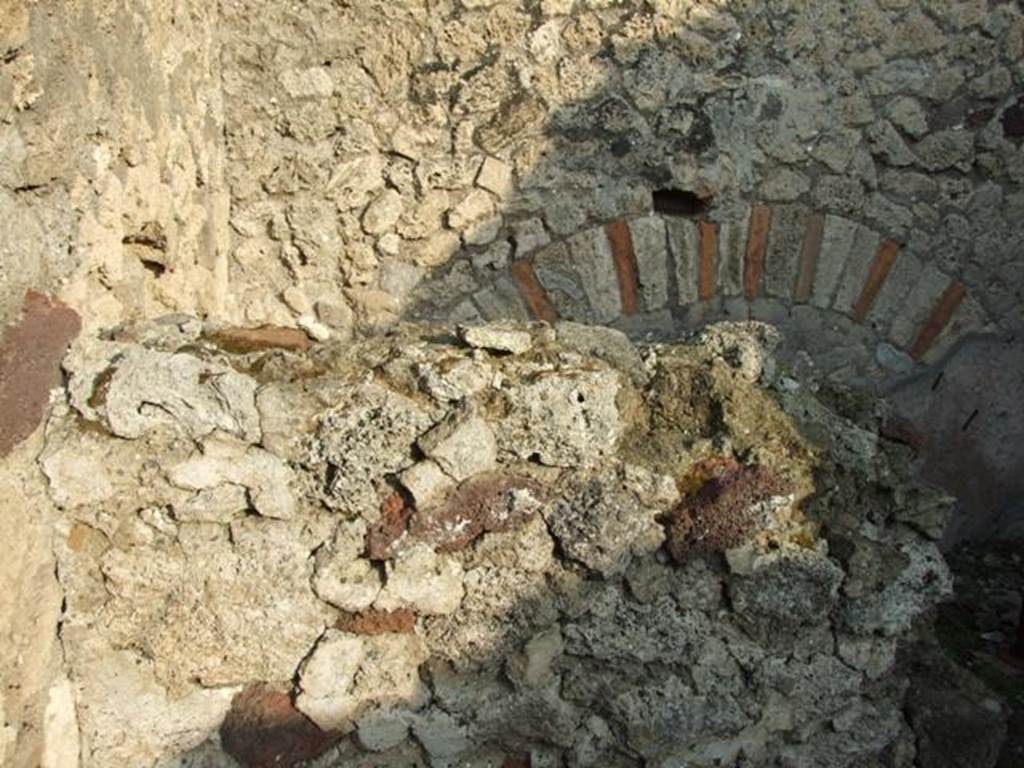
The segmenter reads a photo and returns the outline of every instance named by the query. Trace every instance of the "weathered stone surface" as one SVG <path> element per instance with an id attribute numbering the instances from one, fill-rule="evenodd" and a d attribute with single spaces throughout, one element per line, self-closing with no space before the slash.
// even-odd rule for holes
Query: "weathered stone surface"
<path id="1" fill-rule="evenodd" d="M 370 607 L 382 589 L 382 580 L 378 572 L 368 560 L 363 558 L 367 528 L 365 522 L 359 519 L 339 524 L 331 541 L 317 552 L 315 560 L 315 571 L 312 583 L 313 589 L 320 598 L 345 611 L 358 612 Z"/>
<path id="2" fill-rule="evenodd" d="M 332 471 L 327 489 L 332 503 L 352 514 L 361 515 L 372 521 L 377 515 L 378 498 L 373 484 L 386 475 L 412 465 L 412 447 L 416 440 L 430 425 L 430 417 L 412 400 L 377 384 L 366 384 L 351 392 L 348 403 L 324 414 L 318 428 L 317 453 Z"/>
<path id="3" fill-rule="evenodd" d="M 462 568 L 458 561 L 444 555 L 437 555 L 428 545 L 417 544 L 402 552 L 394 560 L 387 562 L 385 584 L 373 605 L 378 609 L 386 611 L 409 608 L 426 615 L 441 615 L 453 613 L 458 607 L 463 597 Z"/>
<path id="4" fill-rule="evenodd" d="M 309 588 L 312 567 L 307 548 L 293 526 L 283 521 L 245 521 L 231 524 L 232 542 L 220 536 L 188 543 L 183 553 L 146 547 L 107 551 L 99 565 L 104 578 L 110 583 L 114 596 L 105 609 L 110 637 L 148 649 L 158 659 L 156 671 L 167 684 L 179 685 L 198 679 L 209 685 L 228 685 L 254 680 L 287 680 L 313 640 L 330 620 L 331 611 L 316 599 Z M 155 613 L 176 617 L 156 628 L 149 626 Z M 174 648 L 190 648 L 184 657 L 171 664 Z M 137 603 L 146 609 L 131 610 Z"/>
<path id="5" fill-rule="evenodd" d="M 458 483 L 473 476 L 494 469 L 497 459 L 497 444 L 492 430 L 486 420 L 470 409 L 463 411 L 455 411 L 422 436 L 417 444 L 424 453 L 438 464 L 442 471 Z"/>
<path id="6" fill-rule="evenodd" d="M 507 394 L 510 413 L 501 423 L 498 434 L 499 446 L 523 459 L 534 457 L 543 464 L 554 466 L 592 465 L 613 450 L 623 428 L 615 400 L 620 388 L 618 374 L 610 370 L 600 371 L 582 371 L 538 377 L 535 381 L 517 386 Z"/>
<path id="7" fill-rule="evenodd" d="M 99 396 L 106 423 L 113 434 L 127 438 L 139 438 L 149 431 L 162 427 L 174 427 L 195 438 L 201 438 L 219 429 L 246 442 L 256 442 L 260 435 L 259 419 L 255 404 L 256 381 L 217 363 L 207 363 L 191 355 L 180 353 L 170 354 L 136 348 L 128 351 L 113 363 L 113 370 L 106 375 Z"/>
<path id="8" fill-rule="evenodd" d="M 836 603 L 843 572 L 839 566 L 814 551 L 796 549 L 772 554 L 758 559 L 731 583 L 730 596 L 740 624 L 766 644 L 792 643 L 797 636 L 830 615 Z"/>
<path id="9" fill-rule="evenodd" d="M 414 709 L 422 705 L 426 697 L 424 686 L 418 675 L 418 667 L 426 658 L 424 643 L 415 635 L 384 635 L 367 637 L 328 629 L 299 670 L 299 690 L 295 706 L 323 729 L 348 732 L 355 727 L 354 720 L 371 706 L 397 706 Z"/>
<path id="10" fill-rule="evenodd" d="M 545 509 L 545 519 L 565 554 L 599 573 L 606 578 L 622 572 L 632 556 L 655 551 L 661 544 L 664 537 L 652 511 L 644 509 L 637 499 L 623 489 L 614 481 L 607 481 L 596 477 L 573 489 L 562 499 Z"/>
<path id="11" fill-rule="evenodd" d="M 266 517 L 288 519 L 295 515 L 296 504 L 291 485 L 294 481 L 294 474 L 288 466 L 274 455 L 255 447 L 218 440 L 207 440 L 202 446 L 202 454 L 169 468 L 168 477 L 173 485 L 199 493 L 215 491 L 226 486 L 241 486 L 246 490 L 249 502 L 258 513 Z"/>

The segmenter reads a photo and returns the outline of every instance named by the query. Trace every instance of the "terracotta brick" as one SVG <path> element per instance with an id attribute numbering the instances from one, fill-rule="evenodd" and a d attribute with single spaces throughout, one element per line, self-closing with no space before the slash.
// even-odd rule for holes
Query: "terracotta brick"
<path id="1" fill-rule="evenodd" d="M 381 517 L 368 531 L 366 537 L 366 554 L 369 559 L 379 561 L 388 560 L 395 556 L 396 544 L 406 535 L 414 509 L 412 502 L 399 493 L 394 493 L 381 504 Z"/>
<path id="2" fill-rule="evenodd" d="M 538 320 L 549 322 L 554 322 L 558 317 L 557 313 L 535 273 L 531 264 L 526 261 L 517 261 L 511 265 L 510 270 L 519 290 L 521 296 L 533 317 Z"/>
<path id="3" fill-rule="evenodd" d="M 715 276 L 717 244 L 717 229 L 714 223 L 703 219 L 699 225 L 700 255 L 698 278 L 698 298 L 703 301 L 708 301 L 714 297 L 715 289 Z"/>
<path id="4" fill-rule="evenodd" d="M 358 613 L 343 613 L 336 623 L 336 628 L 350 633 L 365 635 L 396 634 L 408 634 L 414 632 L 416 619 L 415 615 L 408 607 L 391 611 L 386 611 L 371 609 Z"/>
<path id="5" fill-rule="evenodd" d="M 880 247 L 874 259 L 859 297 L 853 307 L 853 317 L 856 322 L 863 323 L 867 317 L 898 256 L 899 245 L 893 241 L 884 241 Z"/>
<path id="6" fill-rule="evenodd" d="M 691 478 L 686 478 L 679 488 L 686 495 L 678 505 L 659 519 L 665 527 L 667 548 L 674 561 L 683 562 L 693 554 L 721 552 L 745 543 L 756 533 L 760 520 L 757 504 L 771 497 L 789 492 L 787 485 L 777 476 L 763 466 L 748 467 L 740 464 L 730 457 L 720 457 L 706 461 L 696 467 Z"/>
<path id="7" fill-rule="evenodd" d="M 323 754 L 341 740 L 341 734 L 325 732 L 295 708 L 287 692 L 259 683 L 247 687 L 233 698 L 231 706 L 220 729 L 221 742 L 226 752 L 245 768 L 288 768 L 305 763 Z"/>
<path id="8" fill-rule="evenodd" d="M 916 360 L 921 360 L 929 350 L 948 323 L 966 294 L 966 287 L 961 281 L 954 279 L 942 294 L 931 315 L 921 330 L 911 350 L 911 356 Z"/>
<path id="9" fill-rule="evenodd" d="M 762 204 L 752 205 L 744 265 L 744 287 L 747 300 L 752 301 L 760 294 L 765 265 L 768 237 L 771 225 L 772 215 L 771 209 L 767 206 Z"/>
<path id="10" fill-rule="evenodd" d="M 426 510 L 419 510 L 415 513 L 409 526 L 410 534 L 415 538 L 431 544 L 438 552 L 454 552 L 462 550 L 485 532 L 509 530 L 525 521 L 513 516 L 512 494 L 519 490 L 528 490 L 536 497 L 541 496 L 540 486 L 525 477 L 506 477 L 492 472 L 476 476 L 459 487 L 443 505 Z"/>
<path id="11" fill-rule="evenodd" d="M 226 351 L 235 354 L 242 354 L 273 349 L 282 349 L 298 352 L 306 352 L 313 344 L 307 335 L 299 329 L 267 325 L 253 328 L 232 327 L 219 329 L 205 334 L 206 338 Z"/>
<path id="12" fill-rule="evenodd" d="M 35 291 L 26 293 L 21 318 L 7 328 L 0 343 L 0 457 L 7 455 L 17 444 L 32 434 L 43 418 L 49 399 L 50 390 L 61 382 L 60 363 L 70 343 L 79 333 L 81 326 L 80 319 L 76 312 L 62 303 Z"/>
<path id="13" fill-rule="evenodd" d="M 606 227 L 606 233 L 610 246 L 619 286 L 622 315 L 627 316 L 633 315 L 638 311 L 639 301 L 639 291 L 638 272 L 631 232 L 627 223 L 623 219 L 609 223 Z"/>
<path id="14" fill-rule="evenodd" d="M 793 298 L 798 303 L 808 303 L 813 288 L 815 268 L 824 236 L 825 220 L 822 215 L 812 215 L 808 220 L 800 256 L 798 275 Z"/>

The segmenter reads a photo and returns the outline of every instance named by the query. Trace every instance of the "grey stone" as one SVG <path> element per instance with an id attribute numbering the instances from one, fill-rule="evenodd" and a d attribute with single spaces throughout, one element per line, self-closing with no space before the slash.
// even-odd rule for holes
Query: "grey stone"
<path id="1" fill-rule="evenodd" d="M 909 136 L 915 139 L 921 138 L 928 130 L 926 112 L 919 102 L 912 98 L 903 96 L 894 99 L 885 106 L 885 114 L 891 122 Z"/>
<path id="2" fill-rule="evenodd" d="M 769 236 L 764 268 L 765 291 L 768 296 L 789 299 L 792 295 L 795 286 L 807 223 L 808 213 L 802 206 L 781 205 L 773 207 L 772 224 Z"/>
<path id="3" fill-rule="evenodd" d="M 780 644 L 791 645 L 807 627 L 827 623 L 838 598 L 838 591 L 844 575 L 842 569 L 827 558 L 805 550 L 798 550 L 791 552 L 783 552 L 756 559 L 749 570 L 730 582 L 730 598 L 742 626 L 756 635 L 761 642 L 769 645 Z"/>
<path id="4" fill-rule="evenodd" d="M 585 322 L 596 321 L 596 316 L 590 305 L 580 277 L 573 265 L 567 244 L 563 241 L 550 244 L 536 253 L 533 260 L 536 275 L 560 317 L 565 319 Z"/>
<path id="5" fill-rule="evenodd" d="M 609 482 L 594 478 L 588 481 L 545 511 L 545 517 L 552 532 L 566 554 L 607 578 L 622 572 L 633 554 L 648 554 L 656 550 L 664 540 L 664 532 L 655 521 L 653 512 L 643 509 L 634 497 L 614 482 Z"/>
<path id="6" fill-rule="evenodd" d="M 875 349 L 875 360 L 884 370 L 900 375 L 905 375 L 913 371 L 915 364 L 913 360 L 909 355 L 893 346 L 887 342 L 880 342 Z"/>
<path id="7" fill-rule="evenodd" d="M 810 180 L 804 175 L 787 168 L 783 167 L 770 175 L 761 185 L 761 195 L 766 201 L 792 202 L 797 200 L 810 191 Z"/>
<path id="8" fill-rule="evenodd" d="M 600 322 L 610 322 L 621 315 L 620 290 L 609 243 L 603 229 L 596 228 L 575 235 L 568 240 L 570 262 L 579 278 L 595 319 Z"/>
<path id="9" fill-rule="evenodd" d="M 930 134 L 922 139 L 914 148 L 914 153 L 920 166 L 932 172 L 956 168 L 963 170 L 968 170 L 974 156 L 974 135 L 970 131 L 949 129 Z"/>
<path id="10" fill-rule="evenodd" d="M 853 246 L 858 226 L 855 222 L 836 216 L 830 215 L 825 217 L 825 230 L 815 269 L 811 297 L 811 302 L 816 306 L 824 308 L 831 306 L 845 263 Z"/>
<path id="11" fill-rule="evenodd" d="M 851 314 L 864 286 L 881 243 L 880 234 L 863 225 L 858 225 L 837 290 L 833 305 L 834 309 L 845 314 Z"/>
<path id="12" fill-rule="evenodd" d="M 676 284 L 678 293 L 677 297 L 679 305 L 686 305 L 697 301 L 700 257 L 699 232 L 696 222 L 685 219 L 670 218 L 666 221 L 671 252 L 674 261 Z"/>
<path id="13" fill-rule="evenodd" d="M 634 219 L 628 223 L 632 236 L 643 305 L 648 311 L 664 307 L 668 300 L 668 255 L 667 236 L 664 223 L 660 216 L 653 215 Z"/>
<path id="14" fill-rule="evenodd" d="M 719 227 L 718 240 L 718 252 L 716 262 L 716 291 L 719 296 L 726 297 L 740 296 L 743 292 L 744 264 L 746 254 L 748 221 L 743 218 L 722 222 Z"/>

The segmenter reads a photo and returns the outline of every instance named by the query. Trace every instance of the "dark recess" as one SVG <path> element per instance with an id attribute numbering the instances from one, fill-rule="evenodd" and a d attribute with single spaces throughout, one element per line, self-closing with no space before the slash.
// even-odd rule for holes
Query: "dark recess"
<path id="1" fill-rule="evenodd" d="M 672 216 L 687 216 L 692 217 L 699 216 L 706 212 L 711 204 L 712 198 L 690 191 L 670 189 L 654 190 L 653 197 L 653 205 L 655 212 Z"/>

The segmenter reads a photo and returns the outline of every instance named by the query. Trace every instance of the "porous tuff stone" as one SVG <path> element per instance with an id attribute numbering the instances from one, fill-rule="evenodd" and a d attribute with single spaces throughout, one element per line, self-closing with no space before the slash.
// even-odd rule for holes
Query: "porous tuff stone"
<path id="1" fill-rule="evenodd" d="M 361 342 L 329 342 L 301 355 L 249 351 L 235 358 L 169 336 L 158 351 L 127 341 L 95 346 L 71 368 L 75 395 L 50 417 L 41 462 L 60 513 L 56 549 L 66 606 L 61 637 L 79 705 L 84 765 L 151 764 L 229 751 L 250 765 L 324 752 L 317 765 L 482 764 L 529 752 L 537 765 L 598 766 L 786 762 L 854 767 L 891 750 L 909 726 L 903 717 L 905 678 L 894 648 L 948 590 L 948 575 L 934 542 L 949 501 L 908 480 L 909 466 L 899 444 L 878 440 L 870 419 L 849 420 L 801 389 L 770 390 L 772 333 L 759 324 L 714 326 L 691 344 L 636 347 L 618 333 L 562 325 L 553 333 L 522 325 L 534 343 L 517 354 L 490 355 L 414 326 Z M 445 481 L 427 493 L 412 472 L 426 463 Z M 251 725 L 268 728 L 261 738 L 244 738 Z"/>

